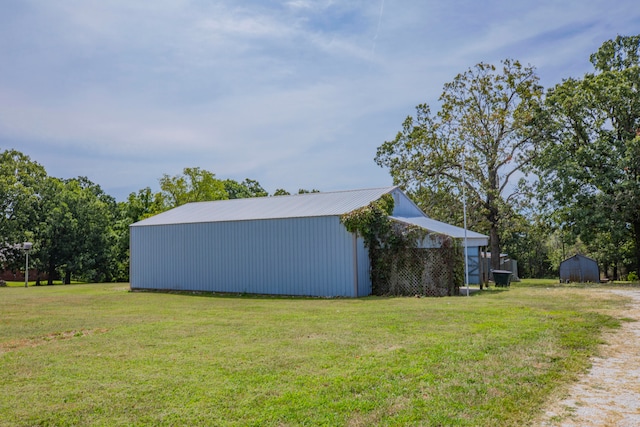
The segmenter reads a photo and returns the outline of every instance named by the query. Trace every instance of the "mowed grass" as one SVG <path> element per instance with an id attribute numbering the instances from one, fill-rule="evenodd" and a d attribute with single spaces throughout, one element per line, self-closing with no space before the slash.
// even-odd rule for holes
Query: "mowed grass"
<path id="1" fill-rule="evenodd" d="M 588 289 L 514 285 L 507 290 L 493 288 L 470 297 L 412 298 L 317 299 L 195 295 L 129 292 L 126 284 L 83 285 L 0 288 L 0 425 L 111 425 L 314 426 L 517 426 L 529 424 L 538 416 L 549 396 L 588 367 L 588 357 L 596 352 L 602 331 L 619 326 L 619 320 L 604 314 L 624 304 L 624 299 Z"/>

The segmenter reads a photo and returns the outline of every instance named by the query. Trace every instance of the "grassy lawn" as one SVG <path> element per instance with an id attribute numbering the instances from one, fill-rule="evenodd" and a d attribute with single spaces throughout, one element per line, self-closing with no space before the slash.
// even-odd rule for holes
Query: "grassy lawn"
<path id="1" fill-rule="evenodd" d="M 0 425 L 168 425 L 263 426 L 521 426 L 533 421 L 550 395 L 589 367 L 587 358 L 595 353 L 602 331 L 619 326 L 620 321 L 606 314 L 625 303 L 613 295 L 582 288 L 556 286 L 550 283 L 527 282 L 513 285 L 508 290 L 492 288 L 469 297 L 424 298 L 309 299 L 214 296 L 129 292 L 127 284 L 107 284 L 0 288 Z"/>

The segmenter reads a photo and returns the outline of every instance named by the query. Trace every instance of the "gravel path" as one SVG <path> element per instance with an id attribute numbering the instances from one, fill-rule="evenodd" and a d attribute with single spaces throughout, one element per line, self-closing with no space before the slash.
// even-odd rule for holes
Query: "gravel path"
<path id="1" fill-rule="evenodd" d="M 568 396 L 548 410 L 540 426 L 567 427 L 590 427 L 594 426 L 621 427 L 640 427 L 640 290 L 611 290 L 613 293 L 631 298 L 632 303 L 620 315 L 626 318 L 635 319 L 635 322 L 624 322 L 621 328 L 604 337 L 607 344 L 604 348 L 602 357 L 593 358 L 591 370 L 568 391 Z"/>

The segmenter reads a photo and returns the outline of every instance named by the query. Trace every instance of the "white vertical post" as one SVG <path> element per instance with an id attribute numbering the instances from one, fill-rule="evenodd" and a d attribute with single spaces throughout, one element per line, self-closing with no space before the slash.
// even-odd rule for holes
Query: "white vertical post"
<path id="1" fill-rule="evenodd" d="M 357 247 L 358 249 L 357 240 L 357 232 L 352 234 L 352 245 L 353 257 L 354 279 L 354 295 L 357 299 L 358 295 L 359 297 L 358 292 L 359 279 L 358 274 L 358 254 Z"/>
<path id="2" fill-rule="evenodd" d="M 466 169 L 465 171 L 466 153 L 465 146 L 463 146 L 462 173 L 462 184 L 463 206 L 463 215 L 464 237 L 464 251 L 465 273 L 465 279 L 467 295 L 468 296 L 470 295 L 469 284 L 469 277 L 468 254 L 467 224 L 466 199 Z"/>
<path id="3" fill-rule="evenodd" d="M 28 287 L 29 265 L 29 253 L 27 249 L 26 254 L 26 258 L 25 277 L 25 287 Z"/>
<path id="4" fill-rule="evenodd" d="M 29 263 L 29 252 L 32 247 L 32 243 L 28 242 L 24 242 L 23 244 L 23 248 L 25 252 L 26 256 L 25 273 L 25 287 L 28 287 L 28 283 Z"/>

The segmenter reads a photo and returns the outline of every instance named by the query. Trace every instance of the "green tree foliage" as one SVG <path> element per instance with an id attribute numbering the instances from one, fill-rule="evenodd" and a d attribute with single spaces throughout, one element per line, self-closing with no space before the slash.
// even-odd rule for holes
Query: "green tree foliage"
<path id="1" fill-rule="evenodd" d="M 153 193 L 150 187 L 146 187 L 135 193 L 130 193 L 126 202 L 121 202 L 120 206 L 123 216 L 130 219 L 133 223 L 157 214 L 165 210 L 164 199 L 162 193 Z"/>
<path id="2" fill-rule="evenodd" d="M 167 209 L 179 206 L 187 203 L 194 202 L 220 200 L 224 200 L 229 198 L 223 181 L 216 179 L 213 173 L 198 167 L 190 168 L 188 167 L 183 169 L 183 174 L 172 176 L 165 174 L 159 181 L 163 200 Z"/>
<path id="3" fill-rule="evenodd" d="M 260 185 L 258 181 L 249 179 L 248 178 L 240 183 L 234 180 L 228 179 L 223 181 L 224 188 L 228 195 L 228 199 L 250 198 L 255 197 L 264 197 L 268 196 L 268 192 Z"/>
<path id="4" fill-rule="evenodd" d="M 510 206 L 517 192 L 513 191 L 515 174 L 528 166 L 535 155 L 544 129 L 539 123 L 545 119 L 541 109 L 543 92 L 533 67 L 523 66 L 517 60 L 503 60 L 501 69 L 483 62 L 455 77 L 452 82 L 445 84 L 440 100 L 442 108 L 435 116 L 427 104 L 416 106 L 416 117 L 408 117 L 394 140 L 385 142 L 378 148 L 375 160 L 380 166 L 389 168 L 395 183 L 404 187 L 413 197 L 417 196 L 419 205 L 432 217 L 450 222 L 461 219 L 460 199 L 463 186 L 468 199 L 470 225 L 477 230 L 490 232 L 491 253 L 501 253 L 500 224 L 513 210 Z M 452 208 L 460 212 L 452 217 Z M 499 262 L 499 257 L 493 257 L 491 261 Z M 462 179 L 463 164 L 466 172 Z"/>
<path id="5" fill-rule="evenodd" d="M 389 261 L 384 255 L 383 248 L 397 242 L 391 221 L 389 217 L 393 213 L 394 203 L 393 197 L 389 194 L 386 194 L 376 201 L 370 203 L 369 205 L 346 214 L 342 215 L 341 221 L 349 232 L 355 233 L 363 238 L 364 243 L 368 250 L 371 268 L 372 291 L 374 295 L 379 295 L 385 291 L 388 273 L 390 269 Z"/>
<path id="6" fill-rule="evenodd" d="M 321 191 L 317 189 L 313 189 L 309 190 L 303 188 L 299 188 L 297 192 L 297 194 L 302 194 L 317 193 Z M 276 189 L 272 196 L 276 196 L 291 195 L 291 193 L 284 189 L 278 188 L 280 189 Z"/>
<path id="7" fill-rule="evenodd" d="M 274 196 L 278 196 L 289 195 L 291 194 L 287 191 L 279 188 L 280 189 L 276 189 L 273 195 Z"/>
<path id="8" fill-rule="evenodd" d="M 547 105 L 554 120 L 553 137 L 537 164 L 543 201 L 559 226 L 580 237 L 585 244 L 599 253 L 601 263 L 618 265 L 625 256 L 624 251 L 603 249 L 607 247 L 623 248 L 628 241 L 633 242 L 636 269 L 640 264 L 640 94 L 640 70 L 639 61 L 640 35 L 629 37 L 620 36 L 606 42 L 590 57 L 596 72 L 586 74 L 582 79 L 567 79 L 550 90 L 547 96 Z"/>
<path id="9" fill-rule="evenodd" d="M 501 224 L 502 233 L 503 251 L 509 254 L 510 258 L 518 260 L 518 273 L 520 278 L 533 278 L 552 277 L 558 268 L 558 264 L 553 265 L 550 258 L 555 247 L 551 248 L 550 232 L 549 228 L 540 215 L 533 213 L 524 214 L 520 213 L 514 213 Z"/>
<path id="10" fill-rule="evenodd" d="M 111 260 L 111 253 L 115 238 L 113 231 L 114 214 L 116 204 L 112 197 L 105 194 L 100 187 L 83 177 L 66 180 L 49 177 L 46 182 L 41 194 L 42 200 L 40 222 L 36 235 L 38 242 L 37 261 L 48 275 L 49 283 L 62 271 L 65 283 L 70 281 L 72 276 L 87 281 L 107 281 L 112 279 Z"/>
<path id="11" fill-rule="evenodd" d="M 33 232 L 38 222 L 39 206 L 39 194 L 47 173 L 44 168 L 24 154 L 14 150 L 6 150 L 0 153 L 0 243 L 1 261 L 7 267 L 17 267 L 17 262 L 21 262 L 23 255 L 16 245 L 33 239 Z"/>

